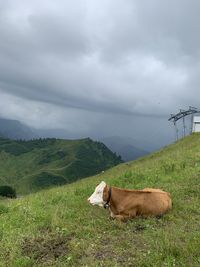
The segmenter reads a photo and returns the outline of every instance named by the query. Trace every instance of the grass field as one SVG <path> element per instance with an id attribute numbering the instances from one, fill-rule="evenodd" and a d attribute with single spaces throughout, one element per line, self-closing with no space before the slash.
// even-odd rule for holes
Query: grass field
<path id="1" fill-rule="evenodd" d="M 133 162 L 121 164 L 99 175 L 81 180 L 75 183 L 29 195 L 17 200 L 0 200 L 0 266 L 20 267 L 27 266 L 126 266 L 146 267 L 177 266 L 196 267 L 200 265 L 200 134 L 195 134 L 140 160 Z M 90 206 L 87 202 L 87 198 L 93 191 L 97 183 L 103 180 L 110 185 L 137 189 L 147 187 L 161 188 L 171 193 L 173 201 L 173 210 L 161 218 L 136 219 L 123 224 L 109 218 L 108 211 L 96 206 Z"/>

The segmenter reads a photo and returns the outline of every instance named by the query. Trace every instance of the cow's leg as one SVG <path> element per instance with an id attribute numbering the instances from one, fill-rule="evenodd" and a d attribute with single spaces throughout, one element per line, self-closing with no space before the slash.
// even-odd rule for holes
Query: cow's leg
<path id="1" fill-rule="evenodd" d="M 122 215 L 114 215 L 114 219 L 115 218 L 119 221 L 124 222 L 129 221 L 127 220 L 132 219 L 136 217 L 136 211 L 132 211 L 131 213 Z"/>
<path id="2" fill-rule="evenodd" d="M 119 221 L 122 222 L 126 222 L 130 219 L 134 217 L 127 215 L 115 215 L 114 218 Z"/>
<path id="3" fill-rule="evenodd" d="M 115 217 L 114 213 L 110 210 L 110 216 L 113 220 Z"/>

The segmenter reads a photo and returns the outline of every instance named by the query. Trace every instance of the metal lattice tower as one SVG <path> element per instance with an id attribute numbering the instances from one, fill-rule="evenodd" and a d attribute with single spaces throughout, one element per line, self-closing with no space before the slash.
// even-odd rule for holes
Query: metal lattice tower
<path id="1" fill-rule="evenodd" d="M 176 140 L 178 140 L 178 132 L 177 121 L 181 119 L 182 119 L 183 124 L 182 133 L 183 137 L 185 137 L 186 133 L 185 117 L 189 115 L 192 115 L 192 119 L 193 118 L 193 114 L 196 113 L 200 113 L 200 110 L 194 107 L 191 106 L 190 105 L 188 110 L 184 110 L 180 109 L 180 112 L 176 114 L 171 114 L 171 116 L 168 120 L 168 121 L 172 121 L 174 125 L 176 134 Z M 192 133 L 192 129 L 191 127 L 191 131 Z"/>

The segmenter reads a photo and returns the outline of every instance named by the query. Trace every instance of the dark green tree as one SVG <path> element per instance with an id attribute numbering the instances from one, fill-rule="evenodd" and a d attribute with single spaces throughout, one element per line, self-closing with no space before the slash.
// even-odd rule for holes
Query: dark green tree
<path id="1" fill-rule="evenodd" d="M 2 196 L 12 198 L 16 198 L 16 193 L 15 189 L 10 186 L 6 185 L 2 186 L 0 186 L 0 196 Z"/>

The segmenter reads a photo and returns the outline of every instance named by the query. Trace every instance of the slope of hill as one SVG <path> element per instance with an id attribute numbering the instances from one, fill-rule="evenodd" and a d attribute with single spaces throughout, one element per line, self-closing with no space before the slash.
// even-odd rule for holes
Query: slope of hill
<path id="1" fill-rule="evenodd" d="M 32 139 L 37 137 L 37 135 L 27 126 L 16 120 L 12 120 L 3 118 L 0 118 L 0 136 L 3 137 L 13 139 L 20 139 L 27 140 Z"/>
<path id="2" fill-rule="evenodd" d="M 121 164 L 97 176 L 84 179 L 72 184 L 34 194 L 18 200 L 2 200 L 0 204 L 1 223 L 0 234 L 0 266 L 107 266 L 133 266 L 142 267 L 179 266 L 196 267 L 200 265 L 200 219 L 200 134 L 194 134 L 158 152 L 137 161 Z M 135 188 L 154 187 L 161 188 L 171 193 L 173 201 L 173 209 L 161 218 L 150 218 L 146 219 L 138 218 L 125 224 L 121 224 L 109 218 L 108 211 L 100 207 L 90 206 L 87 202 L 87 198 L 93 191 L 97 183 L 104 179 L 108 184 L 126 188 Z"/>
<path id="3" fill-rule="evenodd" d="M 118 155 L 120 155 L 124 161 L 131 161 L 149 154 L 149 152 L 140 147 L 142 145 L 138 141 L 131 138 L 120 137 L 118 136 L 112 136 L 114 137 L 109 137 L 101 139 L 101 143 L 102 141 L 110 150 Z M 138 144 L 139 147 L 138 147 L 134 144 Z M 144 148 L 145 147 L 145 143 L 143 143 Z"/>
<path id="4" fill-rule="evenodd" d="M 94 142 L 90 139 L 75 140 L 43 139 L 28 141 L 17 141 L 0 138 L 0 185 L 9 184 L 16 188 L 18 194 L 34 192 L 47 187 L 55 185 L 62 185 L 87 176 L 93 175 L 118 164 L 122 162 L 121 159 L 114 154 L 103 144 L 98 142 Z"/>

